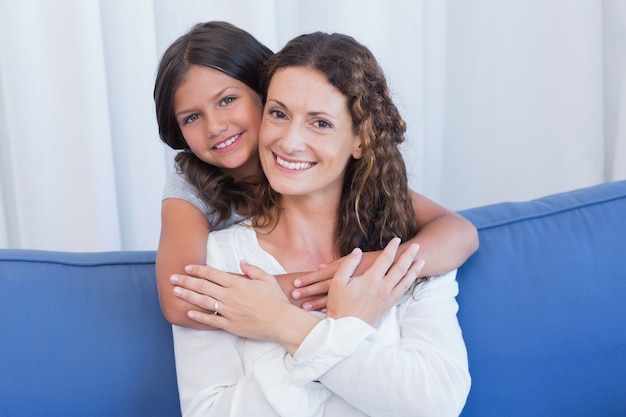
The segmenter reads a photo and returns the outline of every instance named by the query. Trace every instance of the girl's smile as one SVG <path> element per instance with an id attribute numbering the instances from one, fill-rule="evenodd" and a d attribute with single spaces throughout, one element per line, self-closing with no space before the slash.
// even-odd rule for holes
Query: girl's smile
<path id="1" fill-rule="evenodd" d="M 218 150 L 226 150 L 231 148 L 233 144 L 235 144 L 241 136 L 241 134 L 237 134 L 217 144 L 213 147 L 213 149 Z"/>

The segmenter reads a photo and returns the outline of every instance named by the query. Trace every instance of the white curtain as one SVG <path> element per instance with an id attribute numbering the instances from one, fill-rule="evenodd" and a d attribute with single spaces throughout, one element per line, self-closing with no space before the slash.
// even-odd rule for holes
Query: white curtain
<path id="1" fill-rule="evenodd" d="M 251 32 L 274 51 L 297 34 L 318 30 L 348 33 L 371 48 L 385 69 L 396 101 L 409 125 L 408 142 L 403 148 L 412 188 L 454 210 L 506 200 L 523 200 L 613 180 L 626 179 L 626 3 L 620 0 L 319 0 L 311 3 L 277 0 L 0 0 L 0 247 L 79 251 L 155 249 L 158 242 L 161 192 L 173 155 L 158 139 L 151 91 L 159 58 L 169 44 L 198 21 L 227 20 Z"/>

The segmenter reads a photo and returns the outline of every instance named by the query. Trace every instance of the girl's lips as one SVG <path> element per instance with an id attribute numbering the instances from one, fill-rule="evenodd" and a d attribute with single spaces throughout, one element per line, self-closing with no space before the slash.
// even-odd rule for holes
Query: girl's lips
<path id="1" fill-rule="evenodd" d="M 213 149 L 218 150 L 222 150 L 234 144 L 241 136 L 241 134 L 236 134 L 217 144 L 213 147 Z"/>
<path id="2" fill-rule="evenodd" d="M 282 158 L 276 154 L 274 154 L 274 158 L 276 162 L 279 166 L 289 170 L 302 171 L 307 170 L 316 165 L 316 163 L 308 162 L 304 162 L 288 161 Z"/>

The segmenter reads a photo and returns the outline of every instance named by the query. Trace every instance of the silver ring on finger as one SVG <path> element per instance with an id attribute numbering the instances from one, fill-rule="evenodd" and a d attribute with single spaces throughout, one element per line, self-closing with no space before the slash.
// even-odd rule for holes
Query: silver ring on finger
<path id="1" fill-rule="evenodd" d="M 214 306 L 214 313 L 212 314 L 217 315 L 218 313 L 219 305 L 219 301 L 217 300 L 216 299 Z"/>

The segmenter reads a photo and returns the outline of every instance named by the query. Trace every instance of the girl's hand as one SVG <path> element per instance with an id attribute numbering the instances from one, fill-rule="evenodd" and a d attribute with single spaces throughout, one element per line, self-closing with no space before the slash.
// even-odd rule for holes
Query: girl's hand
<path id="1" fill-rule="evenodd" d="M 320 310 L 325 311 L 327 300 L 327 294 L 333 277 L 339 268 L 342 259 L 340 259 L 329 264 L 322 264 L 317 271 L 306 273 L 301 275 L 292 282 L 295 288 L 291 293 L 292 299 L 297 300 L 307 299 L 301 305 L 303 309 L 309 311 Z"/>
<path id="2" fill-rule="evenodd" d="M 328 297 L 327 317 L 338 318 L 350 316 L 358 317 L 371 325 L 375 326 L 380 319 L 391 307 L 397 303 L 419 275 L 424 266 L 424 261 L 416 258 L 419 248 L 418 244 L 413 244 L 394 262 L 400 243 L 400 238 L 394 238 L 390 242 L 372 265 L 361 276 L 351 277 L 362 259 L 362 252 L 357 249 L 344 258 L 330 286 Z"/>

